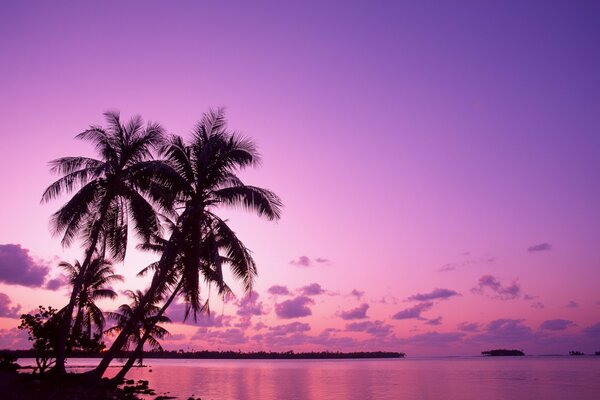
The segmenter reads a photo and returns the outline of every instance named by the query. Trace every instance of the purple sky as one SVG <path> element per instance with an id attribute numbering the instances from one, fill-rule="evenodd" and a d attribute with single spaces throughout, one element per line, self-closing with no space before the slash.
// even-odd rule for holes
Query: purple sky
<path id="1" fill-rule="evenodd" d="M 258 261 L 257 299 L 239 298 L 224 304 L 214 298 L 215 320 L 170 327 L 175 334 L 166 347 L 179 348 L 395 350 L 416 354 L 473 354 L 494 345 L 516 347 L 532 352 L 600 351 L 600 177 L 600 64 L 599 2 L 420 2 L 416 3 L 280 2 L 226 2 L 106 2 L 101 5 L 48 2 L 7 1 L 0 4 L 0 182 L 3 187 L 0 212 L 0 347 L 23 345 L 15 316 L 43 304 L 62 306 L 66 300 L 56 263 L 82 257 L 78 246 L 64 250 L 48 231 L 48 218 L 64 201 L 40 205 L 41 192 L 55 177 L 48 174 L 47 161 L 65 155 L 93 154 L 91 147 L 72 138 L 90 124 L 102 123 L 102 111 L 119 109 L 125 118 L 136 114 L 163 124 L 169 132 L 186 135 L 208 107 L 226 106 L 230 127 L 255 139 L 265 160 L 262 168 L 242 174 L 246 182 L 275 190 L 285 202 L 283 219 L 272 224 L 238 211 L 222 210 Z M 146 285 L 134 275 L 154 257 L 133 251 L 117 270 L 128 278 L 118 289 Z M 108 310 L 125 301 L 122 295 L 115 304 L 104 304 Z"/>

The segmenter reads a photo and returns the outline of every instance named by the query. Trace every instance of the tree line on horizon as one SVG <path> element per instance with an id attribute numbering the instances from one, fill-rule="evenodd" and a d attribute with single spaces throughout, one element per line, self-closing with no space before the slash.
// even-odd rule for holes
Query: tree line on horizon
<path id="1" fill-rule="evenodd" d="M 93 144 L 98 157 L 67 156 L 50 161 L 51 172 L 61 176 L 44 191 L 41 202 L 45 203 L 70 194 L 70 199 L 51 216 L 50 222 L 54 235 L 59 236 L 64 247 L 79 244 L 83 261 L 60 262 L 68 277 L 71 289 L 68 303 L 60 310 L 40 306 L 38 313 L 22 315 L 20 328 L 28 331 L 40 372 L 47 370 L 55 375 L 66 375 L 65 360 L 74 351 L 101 352 L 102 357 L 95 369 L 81 374 L 91 381 L 99 381 L 112 360 L 127 349 L 129 358 L 114 380 L 119 381 L 143 354 L 145 343 L 156 349 L 162 349 L 159 342 L 168 332 L 160 323 L 170 322 L 165 313 L 176 297 L 183 299 L 186 305 L 185 318 L 194 318 L 209 310 L 209 298 L 203 296 L 203 290 L 213 287 L 221 297 L 231 294 L 232 290 L 224 278 L 224 269 L 228 267 L 234 279 L 241 281 L 246 294 L 251 291 L 258 270 L 250 252 L 225 221 L 217 215 L 217 209 L 224 206 L 241 207 L 268 220 L 279 220 L 283 204 L 273 191 L 243 183 L 238 174 L 242 169 L 260 166 L 260 157 L 253 141 L 227 130 L 223 109 L 205 112 L 189 139 L 167 133 L 158 123 L 144 124 L 140 116 L 123 123 L 118 112 L 105 112 L 107 127 L 93 126 L 74 137 Z M 113 264 L 124 260 L 131 231 L 139 238 L 138 249 L 156 253 L 158 260 L 140 271 L 139 275 L 151 274 L 150 284 L 145 291 L 126 291 L 132 304 L 122 304 L 116 312 L 104 312 L 95 304 L 98 299 L 118 297 L 110 287 L 111 283 L 124 280 L 122 276 L 114 273 Z M 116 336 L 110 347 L 106 348 L 101 338 L 108 334 Z M 114 321 L 113 326 L 106 330 L 106 317 Z"/>

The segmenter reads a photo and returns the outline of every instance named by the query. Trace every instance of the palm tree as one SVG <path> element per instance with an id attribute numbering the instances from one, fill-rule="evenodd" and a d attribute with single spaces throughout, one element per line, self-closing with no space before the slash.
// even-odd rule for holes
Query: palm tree
<path id="1" fill-rule="evenodd" d="M 170 273 L 176 268 L 180 268 L 183 278 L 183 291 L 191 314 L 195 316 L 202 308 L 198 281 L 202 275 L 210 281 L 222 282 L 222 263 L 216 255 L 221 248 L 228 258 L 239 261 L 230 264 L 234 277 L 242 280 L 245 290 L 250 292 L 257 270 L 249 252 L 237 238 L 226 222 L 213 213 L 219 206 L 241 206 L 269 220 L 279 220 L 282 205 L 281 200 L 270 190 L 244 184 L 236 174 L 240 169 L 261 164 L 254 142 L 226 130 L 224 114 L 222 110 L 207 112 L 196 126 L 191 142 L 187 145 L 179 135 L 172 137 L 162 151 L 166 162 L 178 175 L 163 183 L 170 186 L 167 192 L 173 195 L 173 208 L 178 211 L 176 225 L 163 251 L 144 301 L 150 301 L 163 291 Z M 135 324 L 131 322 L 121 332 L 98 366 L 91 374 L 97 378 L 102 376 L 110 362 L 127 339 Z M 211 231 L 218 231 L 224 241 L 220 246 L 211 245 L 206 239 Z M 211 252 L 213 256 L 207 258 L 207 252 Z M 222 285 L 219 290 L 225 290 L 226 285 Z"/>
<path id="2" fill-rule="evenodd" d="M 116 299 L 117 293 L 107 285 L 117 281 L 123 281 L 123 276 L 114 274 L 111 261 L 99 258 L 91 260 L 89 267 L 84 275 L 82 287 L 78 295 L 76 302 L 76 316 L 72 331 L 72 337 L 77 339 L 92 340 L 101 336 L 104 331 L 105 321 L 104 314 L 96 304 L 96 301 L 103 299 Z M 77 279 L 81 272 L 81 265 L 78 260 L 73 264 L 64 261 L 59 264 L 66 272 L 72 286 Z"/>
<path id="3" fill-rule="evenodd" d="M 134 291 L 129 290 L 124 293 L 132 300 L 131 304 L 123 304 L 119 307 L 118 312 L 111 312 L 107 313 L 108 317 L 114 320 L 117 323 L 112 327 L 106 330 L 105 333 L 110 334 L 120 333 L 124 330 L 128 323 L 132 321 L 138 310 L 140 310 L 142 317 L 135 322 L 134 328 L 121 349 L 122 350 L 127 350 L 133 347 L 134 351 L 132 356 L 131 361 L 123 375 L 132 367 L 135 359 L 139 359 L 140 366 L 142 362 L 143 348 L 145 342 L 149 343 L 152 349 L 162 351 L 163 349 L 158 340 L 163 338 L 170 333 L 157 323 L 170 323 L 172 321 L 166 316 L 160 314 L 161 309 L 153 303 L 148 301 L 143 304 L 144 294 L 140 290 Z"/>
<path id="4" fill-rule="evenodd" d="M 163 143 L 163 129 L 157 123 L 149 123 L 145 128 L 140 117 L 133 118 L 126 124 L 122 124 L 118 112 L 106 112 L 105 116 L 108 124 L 107 128 L 93 126 L 75 137 L 93 143 L 101 158 L 77 157 L 64 157 L 50 161 L 51 171 L 63 176 L 45 190 L 41 202 L 47 202 L 63 194 L 76 193 L 50 218 L 55 234 L 62 235 L 62 244 L 67 247 L 77 238 L 81 239 L 85 248 L 85 258 L 73 283 L 73 288 L 62 323 L 57 353 L 56 372 L 65 373 L 64 365 L 67 340 L 74 308 L 83 283 L 84 276 L 94 255 L 98 255 L 103 258 L 107 255 L 118 261 L 124 258 L 126 249 L 129 217 L 133 220 L 135 232 L 145 239 L 160 233 L 160 225 L 154 210 L 147 197 L 158 203 L 162 201 L 156 178 L 163 170 L 163 163 L 151 159 L 152 150 Z"/>

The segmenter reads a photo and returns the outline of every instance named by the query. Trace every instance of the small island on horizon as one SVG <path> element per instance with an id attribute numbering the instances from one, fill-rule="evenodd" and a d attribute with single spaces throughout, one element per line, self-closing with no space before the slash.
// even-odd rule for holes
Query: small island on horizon
<path id="1" fill-rule="evenodd" d="M 491 350 L 483 351 L 480 353 L 485 356 L 490 356 L 494 357 L 499 356 L 523 356 L 526 354 L 522 351 L 520 350 L 510 349 L 512 350 L 504 349 L 495 349 Z"/>

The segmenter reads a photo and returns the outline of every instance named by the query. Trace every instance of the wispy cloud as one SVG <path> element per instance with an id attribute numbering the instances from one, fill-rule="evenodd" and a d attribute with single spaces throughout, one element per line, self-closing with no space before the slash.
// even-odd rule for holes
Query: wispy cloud
<path id="1" fill-rule="evenodd" d="M 432 308 L 434 302 L 423 302 L 412 307 L 398 312 L 391 317 L 396 320 L 415 319 L 422 319 L 421 313 L 426 311 Z"/>
<path id="2" fill-rule="evenodd" d="M 580 305 L 576 302 L 572 300 L 570 301 L 566 304 L 567 309 L 568 308 L 578 308 L 579 306 Z"/>
<path id="3" fill-rule="evenodd" d="M 480 324 L 478 323 L 474 323 L 462 322 L 457 325 L 457 329 L 461 331 L 468 332 L 478 332 L 480 328 Z"/>
<path id="4" fill-rule="evenodd" d="M 560 331 L 565 330 L 571 327 L 575 326 L 574 322 L 570 320 L 558 319 L 553 319 L 551 320 L 547 320 L 542 323 L 539 328 L 541 330 Z"/>
<path id="5" fill-rule="evenodd" d="M 289 295 L 290 293 L 288 288 L 286 287 L 288 286 L 278 285 L 273 285 L 268 289 L 268 293 L 274 295 Z"/>
<path id="6" fill-rule="evenodd" d="M 548 251 L 552 250 L 553 246 L 551 244 L 547 243 L 544 242 L 539 244 L 533 245 L 527 248 L 527 251 L 530 252 L 537 252 Z"/>
<path id="7" fill-rule="evenodd" d="M 0 292 L 0 317 L 13 318 L 18 318 L 20 315 L 19 310 L 20 312 L 21 306 L 19 305 L 13 305 L 10 297 L 6 294 Z"/>
<path id="8" fill-rule="evenodd" d="M 307 285 L 299 289 L 300 293 L 305 296 L 314 296 L 323 294 L 327 291 L 323 288 L 317 283 L 313 283 L 308 285 Z"/>
<path id="9" fill-rule="evenodd" d="M 460 294 L 454 290 L 439 288 L 437 288 L 432 291 L 428 293 L 420 293 L 410 296 L 407 300 L 414 301 L 427 301 L 448 299 L 454 296 L 458 296 Z"/>
<path id="10" fill-rule="evenodd" d="M 351 323 L 347 325 L 345 330 L 351 332 L 365 332 L 378 337 L 387 336 L 391 334 L 393 330 L 392 326 L 383 322 L 383 321 L 376 320 L 374 321 L 368 321 Z"/>
<path id="11" fill-rule="evenodd" d="M 362 319 L 367 318 L 366 314 L 368 309 L 369 309 L 369 305 L 366 303 L 362 304 L 356 308 L 349 310 L 340 312 L 339 314 L 340 318 L 344 319 L 345 320 Z"/>
<path id="12" fill-rule="evenodd" d="M 313 259 L 305 255 L 302 255 L 295 259 L 290 261 L 290 264 L 298 267 L 305 268 L 312 267 L 318 265 L 329 265 L 332 263 L 329 259 L 321 257 L 317 257 Z"/>
<path id="13" fill-rule="evenodd" d="M 511 284 L 503 285 L 499 280 L 499 279 L 491 275 L 485 275 L 480 277 L 477 286 L 471 289 L 472 293 L 481 294 L 492 293 L 494 298 L 498 298 L 504 300 L 514 299 L 519 297 L 521 293 L 521 288 L 517 281 L 513 281 Z"/>

